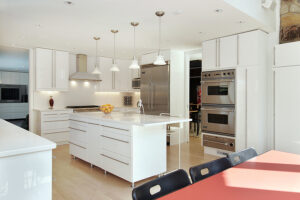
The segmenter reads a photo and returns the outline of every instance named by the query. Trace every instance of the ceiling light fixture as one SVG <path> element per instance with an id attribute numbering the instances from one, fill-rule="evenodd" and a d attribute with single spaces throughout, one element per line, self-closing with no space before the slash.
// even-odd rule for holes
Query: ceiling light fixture
<path id="1" fill-rule="evenodd" d="M 116 63 L 115 56 L 116 47 L 115 46 L 115 36 L 117 32 L 118 34 L 118 30 L 111 30 L 111 31 L 114 35 L 114 51 L 113 64 L 111 68 L 110 67 L 110 71 L 117 72 L 121 71 L 120 70 L 117 65 Z"/>
<path id="2" fill-rule="evenodd" d="M 215 12 L 218 13 L 222 13 L 224 11 L 221 9 L 216 9 Z"/>
<path id="3" fill-rule="evenodd" d="M 158 50 L 158 54 L 153 64 L 156 65 L 166 65 L 166 63 L 163 56 L 161 54 L 161 17 L 164 16 L 165 12 L 163 11 L 158 11 L 154 14 L 159 18 L 159 37 Z"/>
<path id="4" fill-rule="evenodd" d="M 101 74 L 99 62 L 98 49 L 98 42 L 100 39 L 100 37 L 93 37 L 93 38 L 96 42 L 96 53 L 95 64 L 94 68 L 95 67 L 92 73 L 95 74 Z"/>
<path id="5" fill-rule="evenodd" d="M 70 6 L 74 4 L 72 1 L 64 1 L 65 4 Z"/>
<path id="6" fill-rule="evenodd" d="M 136 58 L 136 44 L 135 40 L 136 36 L 135 35 L 136 35 L 135 28 L 140 24 L 137 22 L 131 22 L 132 27 L 133 25 L 134 32 L 134 43 L 133 54 L 134 54 L 132 62 L 130 66 L 128 67 L 131 69 L 139 69 L 140 67 L 138 63 L 138 60 Z"/>

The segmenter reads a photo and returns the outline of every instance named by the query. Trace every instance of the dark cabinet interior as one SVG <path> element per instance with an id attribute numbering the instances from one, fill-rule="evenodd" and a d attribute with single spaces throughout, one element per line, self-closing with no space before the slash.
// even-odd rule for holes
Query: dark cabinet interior
<path id="1" fill-rule="evenodd" d="M 200 60 L 193 60 L 195 61 L 190 61 L 190 103 L 193 104 L 199 104 L 200 100 L 199 101 L 200 96 L 199 91 L 201 87 L 201 79 L 202 65 L 202 61 Z"/>

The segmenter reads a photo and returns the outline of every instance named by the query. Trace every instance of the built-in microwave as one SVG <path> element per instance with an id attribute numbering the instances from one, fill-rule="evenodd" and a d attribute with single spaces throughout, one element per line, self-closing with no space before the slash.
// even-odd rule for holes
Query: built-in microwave
<path id="1" fill-rule="evenodd" d="M 136 78 L 132 79 L 132 88 L 135 89 L 140 89 L 140 85 L 141 79 L 139 78 Z"/>
<path id="2" fill-rule="evenodd" d="M 221 71 L 203 72 L 202 75 L 202 96 L 201 98 L 202 104 L 209 104 L 230 105 L 234 105 L 235 103 L 235 70 L 219 70 Z"/>
<path id="3" fill-rule="evenodd" d="M 230 107 L 210 106 L 202 106 L 201 112 L 201 124 L 202 132 L 219 134 L 222 135 L 235 136 L 235 109 L 234 107 Z"/>
<path id="4" fill-rule="evenodd" d="M 12 85 L 0 84 L 0 103 L 17 103 L 28 102 L 27 86 L 25 85 Z"/>

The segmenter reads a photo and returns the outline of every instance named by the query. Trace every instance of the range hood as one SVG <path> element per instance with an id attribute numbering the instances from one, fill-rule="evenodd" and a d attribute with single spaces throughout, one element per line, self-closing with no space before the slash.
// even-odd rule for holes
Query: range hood
<path id="1" fill-rule="evenodd" d="M 76 57 L 76 72 L 70 75 L 70 80 L 77 80 L 94 81 L 101 81 L 100 75 L 99 74 L 95 74 L 89 73 L 87 71 L 87 55 L 83 54 L 77 54 Z"/>

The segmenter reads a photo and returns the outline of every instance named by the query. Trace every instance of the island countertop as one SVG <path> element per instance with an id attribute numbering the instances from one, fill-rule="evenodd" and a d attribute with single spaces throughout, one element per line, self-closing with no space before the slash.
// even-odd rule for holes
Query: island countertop
<path id="1" fill-rule="evenodd" d="M 128 125 L 147 126 L 151 126 L 169 124 L 187 122 L 191 121 L 191 119 L 185 118 L 166 116 L 147 115 L 143 114 L 129 113 L 113 112 L 109 114 L 105 114 L 102 112 L 78 112 L 80 113 L 76 113 L 70 114 L 76 117 L 87 118 L 87 119 L 103 121 L 108 122 L 116 122 Z"/>
<path id="2" fill-rule="evenodd" d="M 56 144 L 35 134 L 25 130 L 8 122 L 4 120 L 0 119 L 0 157 L 13 156 L 23 154 L 36 152 L 40 151 L 44 151 L 56 148 Z"/>

